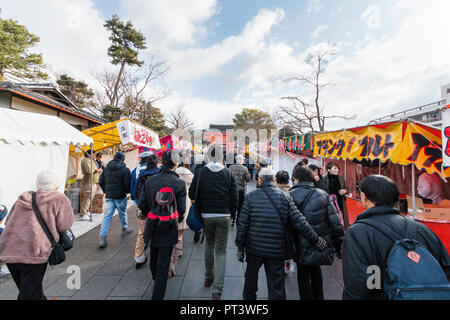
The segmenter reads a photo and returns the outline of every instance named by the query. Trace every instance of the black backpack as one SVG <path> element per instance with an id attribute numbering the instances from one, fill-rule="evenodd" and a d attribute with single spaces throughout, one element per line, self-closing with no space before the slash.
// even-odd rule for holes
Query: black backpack
<path id="1" fill-rule="evenodd" d="M 147 216 L 147 224 L 153 225 L 153 228 L 159 232 L 166 232 L 170 229 L 173 224 L 177 225 L 179 215 L 177 210 L 177 206 L 174 191 L 169 187 L 162 187 L 157 193 L 151 209 Z"/>

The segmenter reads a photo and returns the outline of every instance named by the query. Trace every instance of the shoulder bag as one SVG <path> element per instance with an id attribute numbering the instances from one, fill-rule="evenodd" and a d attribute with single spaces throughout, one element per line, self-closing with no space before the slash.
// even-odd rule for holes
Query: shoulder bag
<path id="1" fill-rule="evenodd" d="M 32 192 L 32 202 L 33 210 L 39 223 L 44 231 L 51 244 L 52 250 L 48 261 L 49 265 L 54 266 L 59 264 L 65 261 L 66 257 L 64 252 L 70 250 L 73 246 L 73 241 L 75 237 L 71 230 L 60 234 L 60 238 L 59 242 L 56 242 L 47 225 L 44 220 L 38 207 L 36 201 L 36 192 Z"/>

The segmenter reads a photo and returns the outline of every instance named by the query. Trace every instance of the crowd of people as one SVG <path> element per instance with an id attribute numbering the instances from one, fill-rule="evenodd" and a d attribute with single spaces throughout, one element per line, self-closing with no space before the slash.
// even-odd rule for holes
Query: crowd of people
<path id="1" fill-rule="evenodd" d="M 99 186 L 105 194 L 105 211 L 99 234 L 99 248 L 107 247 L 107 235 L 114 212 L 118 211 L 123 235 L 133 232 L 128 225 L 128 214 L 136 214 L 138 229 L 134 257 L 137 270 L 148 262 L 145 252 L 149 247 L 149 269 L 154 282 L 152 300 L 164 300 L 168 278 L 176 275 L 177 262 L 182 256 L 184 231 L 189 228 L 186 221 L 192 204 L 197 204 L 201 212 L 202 233 L 206 240 L 204 251 L 205 272 L 203 286 L 212 288 L 212 300 L 220 300 L 223 294 L 226 267 L 228 238 L 232 227 L 236 227 L 237 260 L 246 263 L 245 282 L 242 296 L 243 300 L 257 300 L 258 271 L 264 264 L 269 299 L 286 300 L 285 283 L 285 261 L 292 259 L 296 262 L 299 295 L 301 300 L 324 300 L 321 265 L 331 264 L 335 258 L 343 259 L 344 299 L 387 299 L 383 288 L 371 289 L 367 287 L 367 268 L 373 265 L 380 266 L 382 278 L 386 274 L 387 256 L 393 244 L 391 233 L 404 234 L 403 226 L 407 227 L 409 238 L 421 243 L 438 262 L 446 276 L 450 279 L 450 258 L 440 239 L 427 226 L 402 216 L 395 206 L 399 196 L 398 188 L 392 180 L 382 175 L 367 176 L 360 184 L 361 199 L 367 210 L 358 216 L 356 222 L 344 231 L 345 197 L 347 191 L 345 179 L 339 173 L 339 166 L 333 162 L 327 163 L 325 171 L 304 159 L 297 164 L 291 174 L 283 170 L 276 172 L 262 160 L 255 175 L 258 188 L 246 194 L 247 184 L 253 179 L 254 163 L 242 155 L 234 155 L 234 165 L 226 166 L 222 146 L 212 145 L 206 155 L 192 155 L 189 163 L 182 162 L 178 151 L 166 151 L 161 158 L 150 152 L 140 153 L 140 164 L 132 172 L 125 166 L 125 153 L 117 152 L 112 160 L 105 167 L 100 157 L 96 157 L 95 168 L 91 168 L 93 154 L 87 152 L 80 166 L 83 173 L 82 189 L 85 194 L 80 213 L 83 219 L 89 212 L 89 196 Z M 32 209 L 37 205 L 55 240 L 72 226 L 74 215 L 69 199 L 57 190 L 61 178 L 51 171 L 42 171 L 36 179 L 36 203 L 33 202 L 32 191 L 23 192 L 11 209 L 6 221 L 6 226 L 0 237 L 0 262 L 5 262 L 19 290 L 18 299 L 45 299 L 42 284 L 52 248 Z M 128 193 L 134 205 L 126 207 Z M 198 242 L 201 236 L 197 232 L 193 241 Z"/>

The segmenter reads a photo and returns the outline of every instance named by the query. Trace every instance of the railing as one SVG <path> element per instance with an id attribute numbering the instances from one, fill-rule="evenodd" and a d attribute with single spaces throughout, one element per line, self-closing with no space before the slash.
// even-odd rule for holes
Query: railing
<path id="1" fill-rule="evenodd" d="M 445 105 L 446 101 L 447 100 L 441 100 L 436 102 L 409 109 L 376 119 L 370 121 L 369 124 L 374 123 L 386 122 L 390 120 L 393 120 L 398 117 L 403 117 L 407 116 L 407 113 L 410 113 L 415 111 L 419 111 L 423 110 L 425 111 L 423 112 L 428 112 L 438 108 Z M 410 117 L 411 117 L 417 114 L 411 114 Z M 424 110 L 425 109 L 430 109 L 428 110 Z"/>

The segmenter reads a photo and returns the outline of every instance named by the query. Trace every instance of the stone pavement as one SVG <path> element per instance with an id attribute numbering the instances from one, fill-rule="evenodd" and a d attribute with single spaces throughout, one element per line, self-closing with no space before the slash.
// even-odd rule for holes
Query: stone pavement
<path id="1" fill-rule="evenodd" d="M 135 216 L 129 216 L 129 225 L 135 231 L 122 237 L 120 223 L 117 216 L 113 218 L 108 236 L 108 246 L 102 250 L 98 248 L 99 226 L 76 239 L 74 248 L 67 253 L 67 260 L 62 264 L 53 268 L 48 267 L 44 281 L 44 291 L 48 299 L 53 298 L 60 300 L 72 299 L 77 300 L 147 300 L 151 298 L 153 285 L 148 262 L 139 270 L 135 270 L 134 250 L 137 233 L 137 224 Z M 186 230 L 184 237 L 183 255 L 176 266 L 176 276 L 168 280 L 165 299 L 172 300 L 210 300 L 212 287 L 208 288 L 203 287 L 204 275 L 204 243 L 193 243 L 193 234 L 192 230 Z M 236 226 L 230 232 L 228 244 L 225 280 L 222 299 L 227 300 L 241 300 L 244 283 L 245 263 L 239 262 L 236 258 L 237 250 L 234 243 L 236 232 Z M 336 299 L 340 301 L 343 287 L 341 260 L 335 259 L 333 266 L 322 266 L 325 299 Z M 0 285 L 0 300 L 9 300 L 17 298 L 18 292 L 11 277 L 7 276 Z M 67 288 L 66 282 L 70 274 L 66 273 L 67 268 L 72 265 L 78 265 L 81 270 L 81 286 L 79 290 Z M 288 299 L 299 299 L 296 274 L 291 274 L 286 277 L 286 293 Z M 263 266 L 259 271 L 258 299 L 267 299 L 267 286 Z"/>

